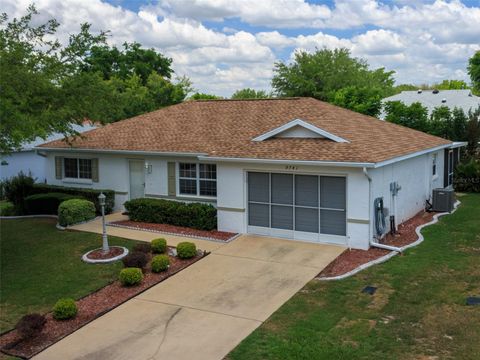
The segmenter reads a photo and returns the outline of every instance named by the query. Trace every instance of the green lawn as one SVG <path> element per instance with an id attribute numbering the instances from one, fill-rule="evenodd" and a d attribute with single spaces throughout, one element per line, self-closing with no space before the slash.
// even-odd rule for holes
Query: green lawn
<path id="1" fill-rule="evenodd" d="M 1 220 L 0 229 L 0 328 L 2 332 L 13 327 L 20 317 L 31 312 L 48 312 L 56 301 L 62 297 L 68 297 L 79 298 L 103 286 L 116 279 L 122 266 L 119 262 L 112 264 L 92 265 L 81 262 L 81 255 L 87 251 L 101 246 L 101 236 L 96 234 L 70 231 L 60 231 L 55 228 L 56 219 L 37 219 Z M 131 248 L 136 242 L 131 240 L 109 237 L 110 245 L 121 245 Z"/>
<path id="2" fill-rule="evenodd" d="M 463 203 L 455 214 L 441 218 L 440 223 L 424 229 L 425 242 L 384 264 L 376 266 L 347 279 L 334 282 L 312 281 L 274 314 L 266 322 L 247 338 L 229 355 L 229 359 L 390 359 L 480 359 L 480 306 L 465 306 L 466 296 L 480 296 L 480 194 L 470 194 L 459 198 Z M 360 293 L 365 285 L 379 286 L 375 296 Z"/>

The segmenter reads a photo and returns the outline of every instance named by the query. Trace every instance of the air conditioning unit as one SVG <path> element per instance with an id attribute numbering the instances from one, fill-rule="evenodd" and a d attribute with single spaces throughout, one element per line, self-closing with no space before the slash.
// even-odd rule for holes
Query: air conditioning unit
<path id="1" fill-rule="evenodd" d="M 455 193 L 453 189 L 449 188 L 438 188 L 433 190 L 433 206 L 432 210 L 438 212 L 450 212 L 454 209 L 455 199 Z"/>

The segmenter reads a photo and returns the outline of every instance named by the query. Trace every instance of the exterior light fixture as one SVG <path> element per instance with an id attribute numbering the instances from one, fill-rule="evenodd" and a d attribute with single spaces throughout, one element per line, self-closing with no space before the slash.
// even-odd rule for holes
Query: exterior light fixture
<path id="1" fill-rule="evenodd" d="M 102 236 L 103 243 L 102 247 L 102 251 L 105 253 L 109 252 L 109 248 L 108 239 L 106 231 L 105 214 L 105 210 L 106 196 L 105 196 L 102 191 L 101 193 L 98 197 L 99 203 L 101 207 L 102 221 L 102 225 L 103 229 Z"/>

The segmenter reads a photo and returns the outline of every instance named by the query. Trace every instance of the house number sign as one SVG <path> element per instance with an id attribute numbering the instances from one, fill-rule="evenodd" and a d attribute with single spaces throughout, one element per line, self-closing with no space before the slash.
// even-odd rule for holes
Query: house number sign
<path id="1" fill-rule="evenodd" d="M 293 165 L 286 165 L 285 168 L 285 170 L 298 170 L 298 167 Z"/>

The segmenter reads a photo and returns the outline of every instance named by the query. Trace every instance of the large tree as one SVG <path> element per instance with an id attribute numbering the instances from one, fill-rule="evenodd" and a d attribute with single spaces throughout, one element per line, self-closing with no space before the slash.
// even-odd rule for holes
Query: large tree
<path id="1" fill-rule="evenodd" d="M 410 105 L 406 105 L 402 102 L 398 101 L 387 102 L 384 106 L 385 114 L 386 112 L 385 120 L 404 126 L 418 130 L 427 132 L 428 128 L 428 109 L 418 102 L 414 103 Z"/>
<path id="2" fill-rule="evenodd" d="M 19 19 L 9 20 L 6 14 L 0 16 L 0 119 L 0 152 L 7 153 L 21 146 L 24 142 L 32 140 L 39 136 L 44 138 L 54 131 L 69 135 L 74 134 L 71 124 L 82 122 L 86 118 L 95 121 L 106 122 L 115 121 L 183 101 L 192 86 L 185 77 L 172 82 L 171 60 L 151 49 L 142 49 L 138 43 L 125 44 L 123 51 L 106 44 L 107 32 L 91 33 L 89 24 L 82 24 L 79 33 L 70 36 L 67 44 L 62 46 L 54 36 L 59 25 L 54 18 L 41 25 L 33 25 L 39 22 L 34 17 L 38 13 L 33 5 L 27 9 L 27 14 Z"/>
<path id="3" fill-rule="evenodd" d="M 480 51 L 476 51 L 476 53 L 469 59 L 469 63 L 467 69 L 470 76 L 473 87 L 473 89 L 476 94 L 480 94 Z"/>
<path id="4" fill-rule="evenodd" d="M 365 60 L 352 57 L 348 49 L 342 48 L 333 50 L 325 49 L 317 50 L 313 53 L 302 51 L 296 53 L 294 60 L 290 65 L 282 62 L 276 62 L 274 69 L 274 76 L 272 80 L 272 86 L 278 96 L 308 96 L 329 102 L 333 102 L 351 109 L 373 115 L 377 115 L 380 109 L 376 107 L 372 110 L 372 105 L 362 106 L 366 100 L 371 103 L 370 97 L 358 96 L 363 89 L 369 89 L 369 94 L 374 97 L 374 103 L 379 94 L 383 96 L 389 95 L 392 91 L 394 81 L 393 72 L 389 72 L 382 68 L 370 70 Z M 342 95 L 336 94 L 343 89 Z"/>
<path id="5" fill-rule="evenodd" d="M 233 93 L 231 97 L 231 99 L 255 99 L 268 98 L 271 96 L 266 91 L 262 90 L 257 90 L 250 88 L 243 88 L 245 89 L 238 90 Z"/>

